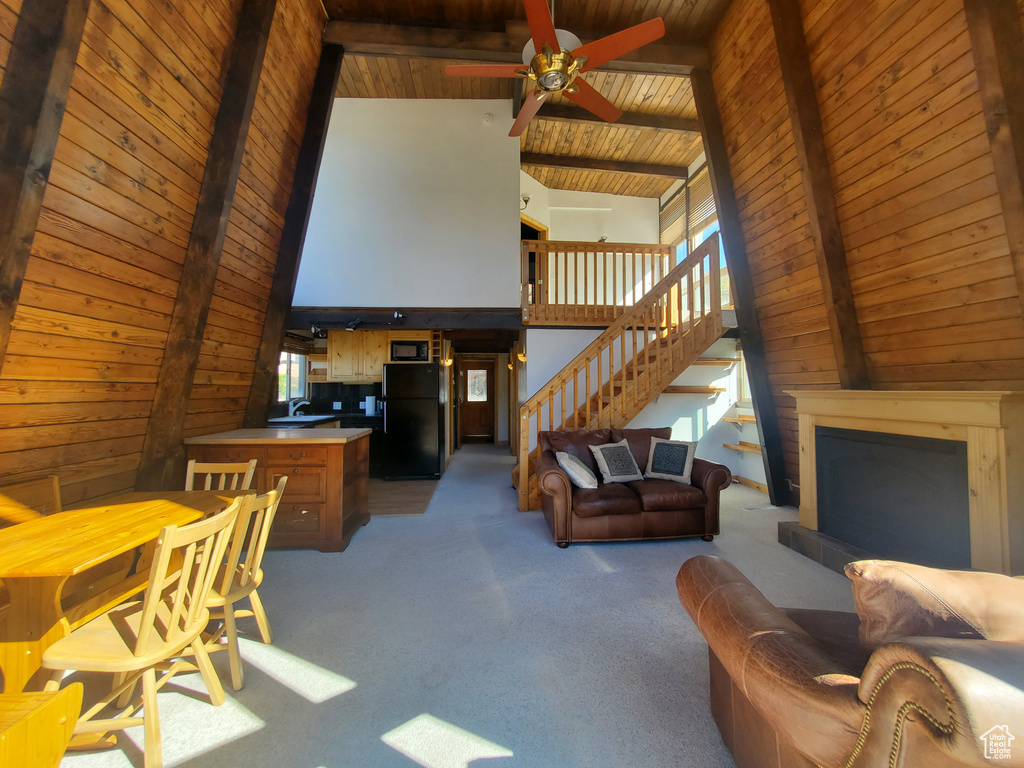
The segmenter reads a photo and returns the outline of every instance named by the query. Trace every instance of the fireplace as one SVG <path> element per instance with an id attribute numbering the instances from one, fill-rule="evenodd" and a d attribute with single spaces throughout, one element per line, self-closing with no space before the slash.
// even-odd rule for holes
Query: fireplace
<path id="1" fill-rule="evenodd" d="M 893 526 L 904 544 L 934 536 L 940 539 L 943 562 L 932 562 L 943 567 L 966 567 L 1009 574 L 1024 574 L 1024 392 L 937 392 L 837 390 L 787 391 L 795 398 L 799 420 L 800 473 L 800 526 L 827 534 L 881 557 L 900 559 L 902 555 L 879 544 L 886 537 L 867 531 L 837 530 L 822 509 L 821 477 L 834 477 L 842 495 L 851 492 L 864 474 L 883 470 L 878 463 L 894 464 L 895 481 L 916 487 L 911 496 L 886 507 L 884 520 L 865 521 L 864 526 Z M 955 490 L 940 484 L 953 478 L 909 479 L 917 470 L 893 458 L 895 451 L 912 444 L 898 442 L 907 437 L 934 441 L 917 443 L 917 457 L 911 462 L 938 461 L 941 454 L 952 463 L 938 472 L 962 481 L 966 461 L 966 489 Z M 858 464 L 863 456 L 841 471 L 832 459 L 825 457 L 830 469 L 818 469 L 823 455 L 818 440 L 823 433 L 826 445 L 839 434 L 842 451 L 867 448 L 871 469 Z M 929 516 L 928 507 L 943 497 L 942 521 Z M 869 536 L 872 543 L 848 541 L 850 535 Z M 878 503 L 878 497 L 870 495 L 854 505 Z M 966 493 L 966 525 L 962 518 L 962 502 Z M 957 552 L 957 540 L 968 550 Z"/>
<path id="2" fill-rule="evenodd" d="M 818 531 L 883 558 L 937 567 L 960 569 L 971 567 L 967 442 L 818 426 L 815 431 L 817 457 Z"/>

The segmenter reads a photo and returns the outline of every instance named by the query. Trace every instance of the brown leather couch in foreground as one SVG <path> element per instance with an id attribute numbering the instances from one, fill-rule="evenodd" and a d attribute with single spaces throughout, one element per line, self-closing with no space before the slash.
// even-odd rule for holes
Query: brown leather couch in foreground
<path id="1" fill-rule="evenodd" d="M 848 565 L 858 614 L 775 608 L 731 563 L 700 555 L 683 563 L 676 580 L 680 599 L 709 644 L 712 715 L 739 768 L 949 768 L 968 766 L 1024 766 L 1024 580 L 989 573 L 945 571 L 886 561 L 862 561 Z"/>
<path id="2" fill-rule="evenodd" d="M 541 453 L 536 469 L 543 511 L 556 544 L 563 548 L 572 542 L 676 538 L 701 536 L 706 542 L 719 533 L 719 492 L 731 484 L 732 475 L 726 466 L 694 458 L 690 486 L 663 479 L 647 479 L 625 483 L 600 483 L 597 489 L 575 488 L 554 458 L 557 451 L 564 451 L 578 457 L 600 480 L 601 476 L 588 446 L 619 442 L 626 438 L 641 473 L 646 471 L 652 436 L 670 440 L 671 427 L 656 429 L 616 429 L 543 431 L 538 434 Z"/>

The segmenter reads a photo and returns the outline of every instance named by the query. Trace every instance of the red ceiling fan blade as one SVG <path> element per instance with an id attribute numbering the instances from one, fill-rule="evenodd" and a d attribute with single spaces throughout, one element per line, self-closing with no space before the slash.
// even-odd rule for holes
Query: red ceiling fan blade
<path id="1" fill-rule="evenodd" d="M 560 49 L 552 17 L 549 9 L 546 0 L 523 0 L 528 24 L 535 47 L 536 53 L 540 53 L 542 48 L 545 43 L 549 45 L 556 54 Z"/>
<path id="2" fill-rule="evenodd" d="M 536 89 L 529 92 L 525 98 L 515 121 L 509 134 L 510 137 L 518 137 L 523 133 L 531 119 L 535 116 L 540 107 L 549 94 L 544 91 Z"/>
<path id="3" fill-rule="evenodd" d="M 497 77 L 522 77 L 516 73 L 525 69 L 522 65 L 514 64 L 491 64 L 489 65 L 447 65 L 445 71 L 447 75 L 462 76 Z"/>
<path id="4" fill-rule="evenodd" d="M 575 57 L 586 56 L 589 60 L 586 65 L 581 68 L 581 72 L 589 71 L 664 36 L 665 32 L 664 21 L 660 18 L 656 18 L 621 31 L 584 45 L 572 52 Z"/>
<path id="5" fill-rule="evenodd" d="M 576 93 L 563 91 L 564 96 L 606 121 L 615 122 L 622 116 L 622 112 L 612 104 L 595 89 L 580 78 L 578 78 L 573 82 L 580 90 Z"/>

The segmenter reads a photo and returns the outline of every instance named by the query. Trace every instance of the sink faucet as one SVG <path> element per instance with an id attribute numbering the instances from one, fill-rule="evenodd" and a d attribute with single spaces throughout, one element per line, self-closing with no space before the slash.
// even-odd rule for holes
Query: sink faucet
<path id="1" fill-rule="evenodd" d="M 288 416 L 295 416 L 297 411 L 304 406 L 309 406 L 310 402 L 307 400 L 299 398 L 295 398 L 288 402 Z"/>

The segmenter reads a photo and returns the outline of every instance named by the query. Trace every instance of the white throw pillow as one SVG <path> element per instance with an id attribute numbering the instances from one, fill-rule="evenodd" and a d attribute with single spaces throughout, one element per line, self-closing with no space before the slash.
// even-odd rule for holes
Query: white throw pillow
<path id="1" fill-rule="evenodd" d="M 693 461 L 697 442 L 672 441 L 652 436 L 648 461 L 648 468 L 644 477 L 669 480 L 683 484 L 690 484 Z"/>
<path id="2" fill-rule="evenodd" d="M 555 454 L 558 465 L 567 475 L 574 486 L 586 489 L 596 489 L 598 485 L 597 479 L 593 472 L 577 457 L 564 451 L 560 451 Z"/>
<path id="3" fill-rule="evenodd" d="M 629 448 L 627 439 L 623 440 L 617 443 L 612 443 L 589 447 L 595 458 L 605 483 L 621 483 L 644 479 Z"/>

